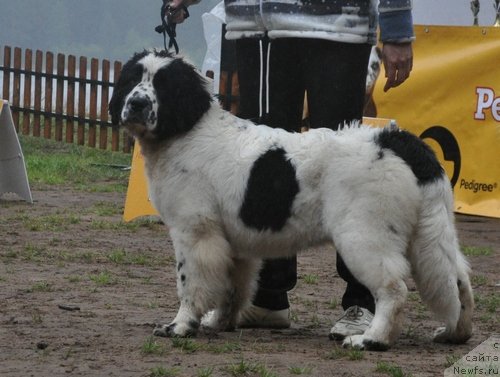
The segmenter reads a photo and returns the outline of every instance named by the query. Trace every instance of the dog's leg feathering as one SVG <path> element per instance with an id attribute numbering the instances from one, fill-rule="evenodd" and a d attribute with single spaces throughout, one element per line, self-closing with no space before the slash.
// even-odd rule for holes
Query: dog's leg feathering
<path id="1" fill-rule="evenodd" d="M 465 257 L 461 254 L 454 224 L 452 200 L 452 193 L 448 182 L 444 179 L 423 188 L 424 204 L 421 211 L 417 234 L 411 247 L 410 256 L 415 280 L 423 301 L 427 303 L 438 318 L 446 323 L 446 327 L 438 328 L 434 334 L 434 341 L 442 343 L 464 343 L 469 339 L 472 333 L 472 313 L 474 305 L 472 291 L 469 278 L 469 267 Z"/>
<path id="2" fill-rule="evenodd" d="M 337 249 L 350 271 L 357 280 L 369 289 L 375 299 L 376 307 L 375 314 L 370 326 L 363 334 L 346 337 L 343 342 L 343 346 L 359 349 L 368 349 L 378 351 L 387 350 L 395 341 L 401 330 L 403 319 L 403 307 L 406 301 L 407 289 L 404 279 L 409 273 L 409 265 L 404 255 L 405 251 L 397 235 L 390 237 L 380 237 L 383 232 L 379 221 L 368 221 L 362 224 L 363 233 L 344 230 L 336 237 L 335 242 Z"/>
<path id="3" fill-rule="evenodd" d="M 180 308 L 174 320 L 169 324 L 159 325 L 154 331 L 154 335 L 173 337 L 187 337 L 196 335 L 202 316 L 212 309 L 217 308 L 226 303 L 227 297 L 231 296 L 233 289 L 231 282 L 230 273 L 233 268 L 230 245 L 216 228 L 207 223 L 202 225 L 192 227 L 193 231 L 188 232 L 171 229 L 171 234 L 176 252 L 177 266 L 177 286 Z M 230 319 L 229 323 L 234 324 L 237 319 Z"/>
<path id="4" fill-rule="evenodd" d="M 230 277 L 233 289 L 224 302 L 217 308 L 206 315 L 202 320 L 202 326 L 217 331 L 229 331 L 235 329 L 238 315 L 245 306 L 249 305 L 256 289 L 258 273 L 261 265 L 261 261 L 256 259 L 241 259 L 235 258 L 233 261 L 233 267 L 230 273 Z"/>

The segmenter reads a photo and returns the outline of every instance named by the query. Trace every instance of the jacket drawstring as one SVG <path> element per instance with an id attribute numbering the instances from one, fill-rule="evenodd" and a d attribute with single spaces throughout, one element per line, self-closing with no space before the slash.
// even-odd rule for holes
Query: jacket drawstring
<path id="1" fill-rule="evenodd" d="M 271 46 L 271 42 L 269 39 L 267 44 L 266 61 L 264 66 L 264 53 L 263 40 L 261 39 L 259 40 L 260 64 L 259 99 L 259 118 L 261 122 L 263 120 L 263 116 L 269 114 L 269 99 L 270 95 L 269 82 L 270 60 Z M 263 92 L 265 87 L 265 93 Z"/>
<path id="2" fill-rule="evenodd" d="M 270 62 L 271 45 L 271 41 L 269 40 L 267 52 L 266 71 L 266 115 L 269 114 L 269 95 L 270 89 L 269 82 Z"/>
<path id="3" fill-rule="evenodd" d="M 261 122 L 263 115 L 263 111 L 262 107 L 263 103 L 263 73 L 264 66 L 263 65 L 263 46 L 262 39 L 260 39 L 259 42 L 260 69 L 259 86 L 259 122 Z"/>

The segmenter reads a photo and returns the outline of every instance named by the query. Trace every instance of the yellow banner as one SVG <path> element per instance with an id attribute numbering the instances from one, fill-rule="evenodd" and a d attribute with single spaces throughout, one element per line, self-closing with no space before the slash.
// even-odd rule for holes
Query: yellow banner
<path id="1" fill-rule="evenodd" d="M 377 108 L 377 116 L 396 119 L 399 126 L 420 136 L 435 150 L 454 186 L 456 212 L 494 217 L 500 217 L 500 189 L 498 185 L 500 178 L 500 28 L 482 27 L 415 26 L 416 40 L 414 44 L 414 67 L 410 77 L 404 84 L 384 94 L 383 89 L 384 80 L 381 74 L 374 92 L 374 98 Z"/>

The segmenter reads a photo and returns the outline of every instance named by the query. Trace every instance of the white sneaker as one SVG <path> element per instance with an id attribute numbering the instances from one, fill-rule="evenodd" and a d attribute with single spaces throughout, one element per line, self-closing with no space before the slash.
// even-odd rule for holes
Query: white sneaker
<path id="1" fill-rule="evenodd" d="M 374 316 L 369 310 L 358 306 L 352 306 L 347 309 L 342 316 L 331 329 L 328 337 L 333 340 L 343 340 L 345 337 L 355 335 L 361 335 L 368 329 Z"/>
<path id="2" fill-rule="evenodd" d="M 282 329 L 290 327 L 290 320 L 289 318 L 290 312 L 289 308 L 281 310 L 271 310 L 252 305 L 241 311 L 238 323 L 238 327 L 245 328 L 261 328 Z"/>

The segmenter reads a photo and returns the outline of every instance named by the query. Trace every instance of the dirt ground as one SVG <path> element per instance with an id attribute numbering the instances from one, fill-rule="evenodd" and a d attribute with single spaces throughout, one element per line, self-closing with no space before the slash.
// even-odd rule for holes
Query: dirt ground
<path id="1" fill-rule="evenodd" d="M 120 222 L 125 194 L 109 193 L 84 193 L 62 188 L 33 191 L 35 202 L 32 206 L 14 196 L 5 195 L 0 200 L 0 376 L 286 376 L 299 375 L 322 376 L 384 376 L 376 370 L 378 362 L 385 361 L 400 367 L 409 376 L 442 376 L 450 361 L 464 355 L 499 329 L 498 306 L 500 247 L 500 220 L 458 215 L 457 222 L 462 246 L 491 249 L 490 255 L 469 256 L 473 271 L 473 284 L 478 306 L 474 316 L 474 335 L 467 344 L 458 346 L 433 344 L 430 337 L 438 323 L 431 319 L 430 313 L 422 304 L 411 280 L 403 332 L 394 347 L 386 352 L 348 352 L 327 337 L 331 325 L 342 313 L 340 302 L 345 283 L 336 274 L 334 248 L 311 249 L 299 256 L 299 281 L 291 296 L 293 325 L 290 329 L 277 331 L 248 329 L 216 335 L 201 335 L 187 342 L 151 337 L 154 323 L 171 321 L 176 312 L 177 305 L 172 244 L 163 225 L 143 220 L 127 224 Z"/>

